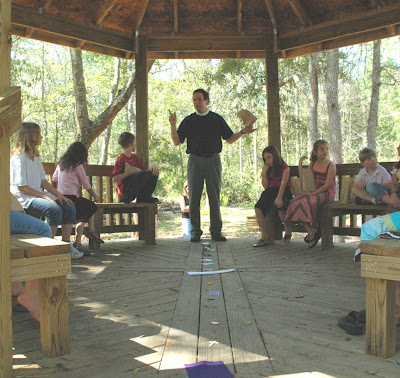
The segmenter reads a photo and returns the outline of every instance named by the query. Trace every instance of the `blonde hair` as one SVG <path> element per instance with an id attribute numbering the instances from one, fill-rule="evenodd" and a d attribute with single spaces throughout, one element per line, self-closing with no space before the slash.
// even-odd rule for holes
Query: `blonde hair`
<path id="1" fill-rule="evenodd" d="M 187 196 L 189 193 L 188 189 L 187 191 L 185 187 L 188 186 L 188 182 L 186 181 L 185 181 L 183 186 L 182 195 Z"/>
<path id="2" fill-rule="evenodd" d="M 11 147 L 11 156 L 16 155 L 21 155 L 24 151 L 32 160 L 35 156 L 39 156 L 39 152 L 37 146 L 41 130 L 39 125 L 35 123 L 27 122 L 23 122 L 20 129 L 15 138 Z"/>

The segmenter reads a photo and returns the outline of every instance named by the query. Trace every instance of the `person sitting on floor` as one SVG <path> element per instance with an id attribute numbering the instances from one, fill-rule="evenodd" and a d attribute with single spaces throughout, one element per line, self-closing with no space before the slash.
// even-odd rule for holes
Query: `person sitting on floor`
<path id="1" fill-rule="evenodd" d="M 373 188 L 376 186 L 371 183 L 376 183 L 383 187 L 390 189 L 392 180 L 391 176 L 384 167 L 379 164 L 375 151 L 370 148 L 363 148 L 359 153 L 360 164 L 364 167 L 359 172 L 351 191 L 354 196 L 355 194 L 355 203 L 360 205 L 365 204 L 376 204 L 378 200 L 369 193 L 374 193 Z"/>
<path id="2" fill-rule="evenodd" d="M 147 170 L 144 166 L 137 154 L 133 153 L 136 150 L 135 137 L 132 133 L 124 132 L 119 135 L 118 142 L 123 149 L 123 153 L 119 155 L 114 166 L 112 176 L 113 182 L 117 183 L 116 191 L 121 198 L 121 202 L 129 203 L 135 199 L 137 203 L 155 203 L 159 202 L 157 198 L 151 196 L 156 186 L 159 174 L 158 168 L 154 166 Z"/>

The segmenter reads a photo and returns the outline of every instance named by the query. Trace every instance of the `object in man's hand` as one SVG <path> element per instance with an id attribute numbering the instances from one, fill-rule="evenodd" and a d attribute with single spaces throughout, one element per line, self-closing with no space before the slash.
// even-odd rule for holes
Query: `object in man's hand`
<path id="1" fill-rule="evenodd" d="M 254 124 L 257 119 L 251 112 L 245 109 L 241 109 L 237 114 L 237 116 L 241 119 L 243 123 L 247 126 Z"/>
<path id="2" fill-rule="evenodd" d="M 125 172 L 129 174 L 127 175 L 132 175 L 137 173 L 141 171 L 140 169 L 132 165 L 127 162 L 125 162 L 124 169 Z"/>

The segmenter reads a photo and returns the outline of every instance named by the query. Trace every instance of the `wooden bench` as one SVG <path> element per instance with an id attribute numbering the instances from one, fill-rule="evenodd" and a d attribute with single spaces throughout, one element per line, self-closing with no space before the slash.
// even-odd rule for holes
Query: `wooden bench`
<path id="1" fill-rule="evenodd" d="M 400 281 L 400 240 L 376 239 L 372 241 L 361 244 L 361 276 L 366 278 L 366 353 L 370 355 L 379 357 L 386 358 L 394 354 L 396 350 L 396 318 L 395 314 L 396 306 L 396 281 Z"/>
<path id="2" fill-rule="evenodd" d="M 367 220 L 366 216 L 373 216 L 384 215 L 399 210 L 385 205 L 359 205 L 355 204 L 354 199 L 350 194 L 352 183 L 362 167 L 360 164 L 337 164 L 337 194 L 336 196 L 338 200 L 328 204 L 324 204 L 321 211 L 321 245 L 322 249 L 329 249 L 333 248 L 333 235 L 360 236 L 360 226 Z M 269 244 L 273 244 L 275 240 L 281 240 L 283 227 L 276 211 L 271 211 L 266 217 L 269 238 L 268 240 Z M 247 218 L 247 224 L 249 228 L 258 229 L 258 225 L 254 215 Z M 300 175 L 297 166 L 290 166 L 291 183 Z M 293 224 L 292 228 L 294 232 L 305 232 L 304 226 L 297 224 Z M 393 162 L 379 163 L 390 172 L 393 166 Z M 338 218 L 337 225 L 335 225 L 335 218 Z M 359 220 L 357 216 L 362 216 Z"/>
<path id="3" fill-rule="evenodd" d="M 128 204 L 120 203 L 120 197 L 116 194 L 115 185 L 112 180 L 112 176 L 113 166 L 105 165 L 87 165 L 85 168 L 88 179 L 94 189 L 101 199 L 103 203 L 96 203 L 98 210 L 95 215 L 95 230 L 100 234 L 105 233 L 138 232 L 140 240 L 144 240 L 145 244 L 152 245 L 156 244 L 155 236 L 156 234 L 156 225 L 155 220 L 158 209 L 157 204 L 139 203 L 132 202 Z M 53 173 L 56 167 L 55 163 L 43 163 L 45 172 L 50 178 L 50 182 L 57 186 L 51 179 Z M 89 240 L 89 247 L 92 249 L 99 249 L 101 244 L 93 240 Z M 91 195 L 83 190 L 83 196 L 91 200 Z M 134 214 L 137 214 L 137 225 L 135 222 Z"/>
<path id="4" fill-rule="evenodd" d="M 11 282 L 18 282 L 32 280 L 39 280 L 40 322 L 40 327 L 42 351 L 48 356 L 53 357 L 65 354 L 70 352 L 69 324 L 68 293 L 67 275 L 71 272 L 71 267 L 70 244 L 52 239 L 41 237 L 36 235 L 22 234 L 11 235 L 10 245 L 11 265 Z"/>

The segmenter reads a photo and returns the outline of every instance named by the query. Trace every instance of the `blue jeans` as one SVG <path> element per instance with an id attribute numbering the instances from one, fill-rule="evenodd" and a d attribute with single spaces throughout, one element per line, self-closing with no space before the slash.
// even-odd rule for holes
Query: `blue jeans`
<path id="1" fill-rule="evenodd" d="M 50 238 L 52 237 L 51 231 L 49 226 L 44 222 L 38 219 L 23 213 L 10 210 L 10 234 L 32 234 Z"/>
<path id="2" fill-rule="evenodd" d="M 371 182 L 366 185 L 366 191 L 374 198 L 378 201 L 381 201 L 381 198 L 387 195 L 391 196 L 390 195 L 392 190 L 388 187 L 376 182 Z M 399 197 L 399 192 L 398 195 Z"/>
<path id="3" fill-rule="evenodd" d="M 190 218 L 181 218 L 182 220 L 182 226 L 183 238 L 185 239 L 189 239 L 191 235 L 191 223 Z"/>
<path id="4" fill-rule="evenodd" d="M 76 210 L 74 205 L 70 205 L 63 201 L 62 205 L 57 198 L 55 205 L 54 203 L 38 197 L 34 199 L 26 210 L 30 214 L 37 216 L 45 216 L 47 219 L 47 223 L 51 226 L 56 226 L 66 224 L 74 224 L 76 220 Z"/>

